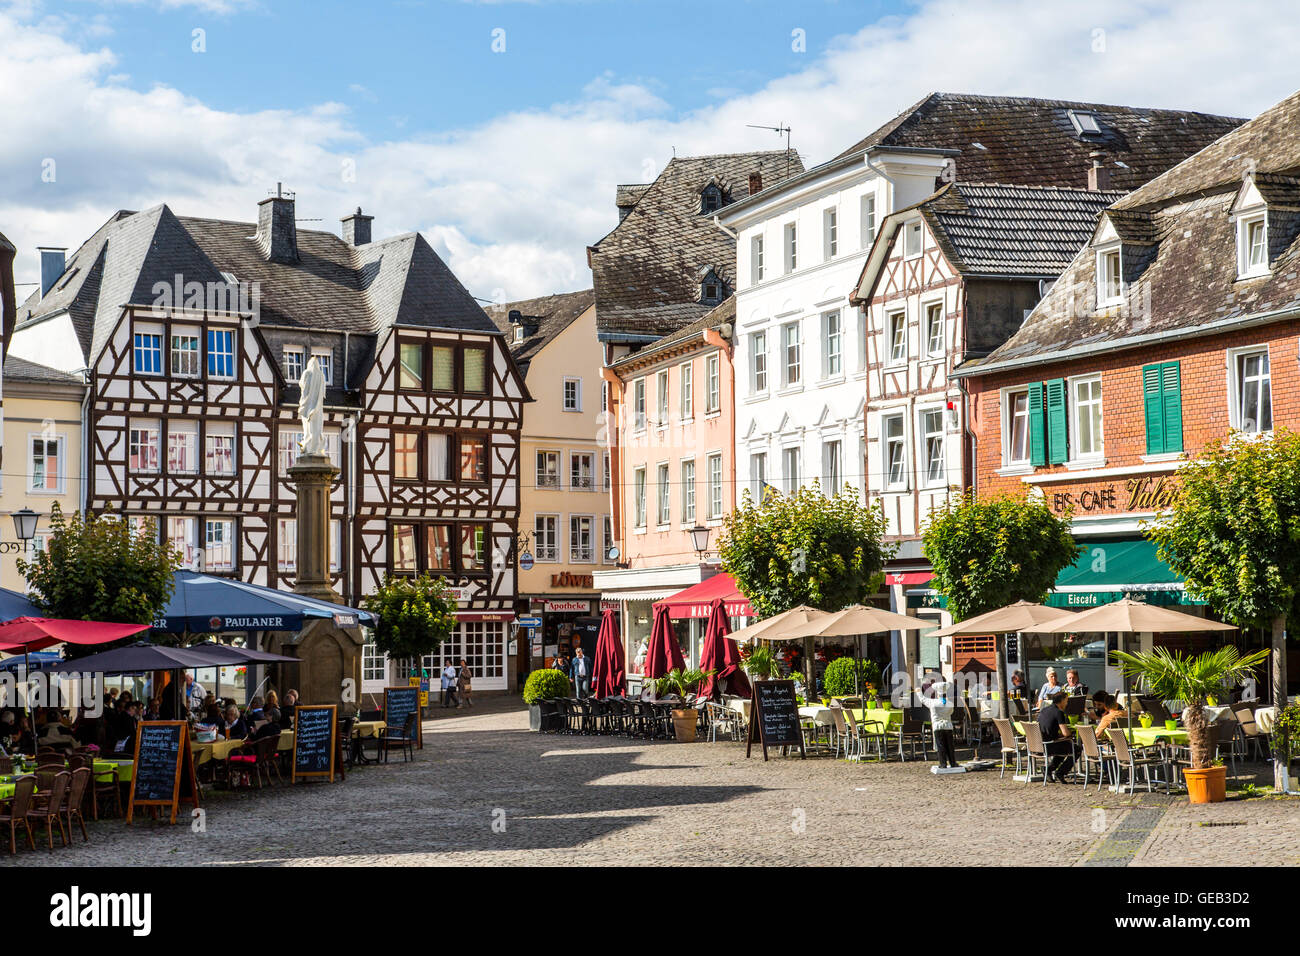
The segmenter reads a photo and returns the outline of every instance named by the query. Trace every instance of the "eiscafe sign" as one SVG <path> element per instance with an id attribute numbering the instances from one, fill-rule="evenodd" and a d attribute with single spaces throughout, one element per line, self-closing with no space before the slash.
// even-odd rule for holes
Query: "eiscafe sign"
<path id="1" fill-rule="evenodd" d="M 1053 511 L 1059 513 L 1071 511 L 1077 514 L 1095 514 L 1101 512 L 1157 512 L 1171 507 L 1178 494 L 1178 485 L 1171 475 L 1137 477 L 1118 482 L 1079 485 L 1053 491 L 1045 490 L 1045 497 Z"/>

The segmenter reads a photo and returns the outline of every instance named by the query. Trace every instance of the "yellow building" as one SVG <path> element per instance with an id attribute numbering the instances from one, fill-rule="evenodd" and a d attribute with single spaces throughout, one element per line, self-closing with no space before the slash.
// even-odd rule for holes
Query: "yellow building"
<path id="1" fill-rule="evenodd" d="M 533 401 L 525 406 L 520 461 L 519 567 L 516 610 L 518 618 L 541 620 L 536 627 L 522 623 L 517 635 L 520 676 L 545 665 L 558 653 L 569 654 L 579 640 L 588 658 L 593 654 L 601 603 L 592 578 L 597 567 L 612 565 L 608 451 L 604 439 L 603 351 L 596 337 L 594 293 L 588 290 L 487 307 L 486 312 L 507 335 Z"/>
<path id="2" fill-rule="evenodd" d="M 8 356 L 3 364 L 3 473 L 0 477 L 0 568 L 0 586 L 23 592 L 27 586 L 16 565 L 20 556 L 42 546 L 49 533 L 49 515 L 56 502 L 67 515 L 80 510 L 82 498 L 82 406 L 87 389 L 81 376 Z M 35 539 L 25 545 L 18 538 L 10 515 L 26 507 L 39 515 Z"/>

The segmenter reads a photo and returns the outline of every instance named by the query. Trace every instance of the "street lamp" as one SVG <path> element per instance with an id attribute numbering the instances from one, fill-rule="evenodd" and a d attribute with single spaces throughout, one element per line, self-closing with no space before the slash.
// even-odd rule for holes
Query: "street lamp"
<path id="1" fill-rule="evenodd" d="M 27 543 L 34 537 L 40 515 L 29 508 L 25 508 L 12 513 L 16 537 L 24 543 L 24 551 L 27 551 Z"/>
<path id="2" fill-rule="evenodd" d="M 697 524 L 690 531 L 694 549 L 701 560 L 703 558 L 708 549 L 708 543 L 710 532 L 709 528 Z"/>

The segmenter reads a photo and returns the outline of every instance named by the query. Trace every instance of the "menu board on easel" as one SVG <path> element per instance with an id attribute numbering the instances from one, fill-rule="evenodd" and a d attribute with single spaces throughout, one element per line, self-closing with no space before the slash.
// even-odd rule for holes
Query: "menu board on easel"
<path id="1" fill-rule="evenodd" d="M 326 777 L 333 783 L 335 772 L 336 740 L 336 705 L 298 705 L 295 710 L 295 731 L 291 782 L 296 782 L 300 778 Z"/>
<path id="2" fill-rule="evenodd" d="M 185 721 L 145 721 L 138 726 L 134 752 L 134 765 L 126 819 L 130 825 L 136 807 L 170 807 L 170 823 L 175 823 L 179 803 L 186 800 L 195 808 L 199 808 L 199 794 L 189 740 L 188 725 Z"/>
<path id="3" fill-rule="evenodd" d="M 798 746 L 801 757 L 806 757 L 793 680 L 754 681 L 746 756 L 749 758 L 753 742 L 758 742 L 762 745 L 764 761 L 768 759 L 768 747 Z"/>
<path id="4" fill-rule="evenodd" d="M 391 730 L 400 733 L 409 715 L 413 713 L 416 715 L 415 726 L 417 745 L 421 750 L 423 746 L 421 715 L 419 705 L 419 687 L 390 687 L 385 689 L 384 712 L 385 725 Z"/>

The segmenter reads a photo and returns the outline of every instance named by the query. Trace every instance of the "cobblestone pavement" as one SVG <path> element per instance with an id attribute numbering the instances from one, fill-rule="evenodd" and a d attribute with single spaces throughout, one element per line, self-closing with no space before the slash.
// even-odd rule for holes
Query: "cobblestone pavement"
<path id="1" fill-rule="evenodd" d="M 924 763 L 851 764 L 833 759 L 744 758 L 744 744 L 647 742 L 616 738 L 543 735 L 527 732 L 527 715 L 516 699 L 484 699 L 473 713 L 434 711 L 415 761 L 357 768 L 343 784 L 316 783 L 258 791 L 204 793 L 205 831 L 138 820 L 130 829 L 118 820 L 91 823 L 91 844 L 0 858 L 0 865 L 175 865 L 234 864 L 357 865 L 445 864 L 466 865 L 663 863 L 780 864 L 1025 864 L 1030 860 L 1012 849 L 1053 847 L 1063 864 L 1108 854 L 1107 841 L 1132 807 L 1161 808 L 1161 819 L 1133 862 L 1154 865 L 1244 858 L 1239 849 L 1225 856 L 1225 846 L 1267 849 L 1271 862 L 1300 863 L 1300 801 L 1239 800 L 1212 808 L 1189 808 L 1178 798 L 1121 796 L 1078 786 L 1026 785 L 990 772 L 935 777 Z M 1215 822 L 1245 821 L 1242 827 L 1199 826 Z"/>

